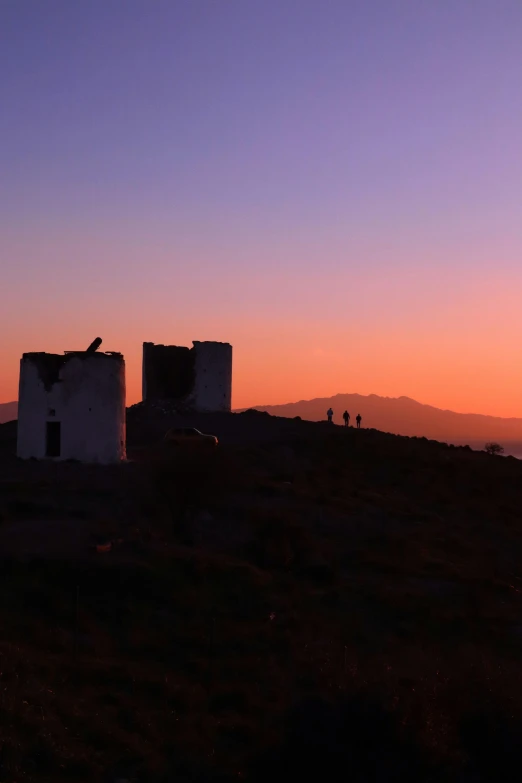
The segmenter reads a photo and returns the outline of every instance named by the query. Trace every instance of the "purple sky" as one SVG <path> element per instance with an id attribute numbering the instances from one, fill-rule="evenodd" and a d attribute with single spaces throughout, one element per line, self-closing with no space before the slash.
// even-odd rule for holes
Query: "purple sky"
<path id="1" fill-rule="evenodd" d="M 469 318 L 508 319 L 510 352 L 514 350 L 513 329 L 522 327 L 511 293 L 522 283 L 522 90 L 522 1 L 510 0 L 0 0 L 0 274 L 3 332 L 11 335 L 2 349 L 0 400 L 16 396 L 17 361 L 22 350 L 70 350 L 67 338 L 87 344 L 98 332 L 129 357 L 131 398 L 137 388 L 140 339 L 182 343 L 192 339 L 229 339 L 238 348 L 237 405 L 247 400 L 247 373 L 266 374 L 265 358 L 253 363 L 249 353 L 265 356 L 253 338 L 264 329 L 274 352 L 285 328 L 289 346 L 315 337 L 320 345 L 358 341 L 377 328 L 401 340 L 413 358 L 421 353 L 414 330 L 431 339 L 448 323 L 456 326 L 474 296 Z M 329 391 L 363 391 L 363 376 L 350 383 L 336 368 Z M 266 402 L 309 396 L 307 388 L 291 389 L 287 380 Z M 397 392 L 421 395 L 403 374 L 397 377 Z M 495 413 L 516 412 L 500 393 Z M 502 384 L 513 385 L 507 355 Z M 376 377 L 368 391 L 386 392 Z M 479 299 L 493 289 L 495 305 Z M 478 347 L 488 335 L 477 330 Z M 469 389 L 470 408 L 479 405 Z"/>

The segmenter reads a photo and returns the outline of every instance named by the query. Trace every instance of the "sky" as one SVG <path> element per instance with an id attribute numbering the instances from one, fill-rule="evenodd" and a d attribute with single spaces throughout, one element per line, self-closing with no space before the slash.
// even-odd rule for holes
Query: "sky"
<path id="1" fill-rule="evenodd" d="M 114 0 L 0 0 L 0 402 L 16 399 L 20 355 L 25 351 L 82 350 L 99 334 L 106 349 L 125 353 L 128 404 L 141 399 L 141 342 L 190 345 L 193 340 L 224 340 L 234 345 L 233 406 L 279 403 L 341 393 L 406 395 L 441 408 L 522 417 L 522 154 L 522 3 L 518 0 Z"/>

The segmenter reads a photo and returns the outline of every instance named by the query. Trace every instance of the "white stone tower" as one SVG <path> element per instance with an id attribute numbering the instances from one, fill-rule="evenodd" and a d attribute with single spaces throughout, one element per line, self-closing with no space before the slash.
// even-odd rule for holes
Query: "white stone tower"
<path id="1" fill-rule="evenodd" d="M 106 464 L 119 462 L 126 457 L 125 361 L 122 355 L 114 352 L 95 352 L 102 340 L 98 337 L 86 351 L 71 351 L 63 354 L 25 353 L 21 359 L 19 391 L 17 457 L 24 458 L 64 460 L 72 459 L 84 462 Z"/>

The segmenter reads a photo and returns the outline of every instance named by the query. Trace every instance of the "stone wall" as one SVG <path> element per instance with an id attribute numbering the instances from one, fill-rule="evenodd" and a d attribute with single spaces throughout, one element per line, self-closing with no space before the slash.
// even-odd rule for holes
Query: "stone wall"
<path id="1" fill-rule="evenodd" d="M 93 353 L 88 354 L 80 352 L 61 355 L 33 353 L 23 354 L 20 369 L 17 455 L 22 458 L 74 459 L 85 462 L 113 463 L 124 459 L 126 454 L 125 410 L 125 362 L 120 354 Z"/>
<path id="2" fill-rule="evenodd" d="M 230 411 L 232 391 L 232 346 L 227 343 L 195 341 L 191 349 L 185 347 L 158 345 L 148 342 L 143 343 L 143 374 L 142 379 L 143 401 L 152 402 L 160 400 L 177 401 L 181 406 L 200 411 Z"/>

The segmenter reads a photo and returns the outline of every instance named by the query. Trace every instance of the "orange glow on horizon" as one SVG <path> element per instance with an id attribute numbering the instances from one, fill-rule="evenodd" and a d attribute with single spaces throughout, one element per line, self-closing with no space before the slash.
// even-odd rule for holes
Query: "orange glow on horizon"
<path id="1" fill-rule="evenodd" d="M 175 273 L 166 265 L 161 275 L 145 275 L 141 261 L 145 251 L 138 246 L 122 271 L 122 284 L 117 288 L 89 275 L 87 264 L 64 268 L 59 297 L 54 290 L 53 281 L 39 271 L 27 296 L 22 285 L 13 286 L 3 311 L 4 337 L 0 352 L 0 402 L 17 399 L 19 363 L 23 351 L 61 352 L 86 347 L 98 333 L 103 339 L 101 350 L 120 350 L 126 358 L 128 405 L 141 400 L 141 354 L 143 341 L 191 346 L 193 340 L 229 341 L 233 347 L 233 404 L 234 408 L 282 403 L 346 393 L 375 394 L 392 397 L 404 396 L 447 410 L 522 418 L 522 365 L 519 358 L 522 312 L 519 303 L 522 269 L 506 256 L 502 262 L 511 266 L 510 276 L 496 275 L 478 251 L 472 276 L 456 266 L 433 262 L 421 268 L 410 262 L 383 267 L 377 276 L 364 267 L 346 270 L 340 265 L 335 278 L 310 265 L 303 274 L 295 261 L 292 275 L 287 267 L 253 265 L 234 277 L 213 277 L 203 286 L 190 264 L 184 268 L 184 285 L 176 287 Z M 93 257 L 101 246 L 88 247 L 88 257 Z M 183 265 L 178 258 L 174 270 Z"/>
<path id="2" fill-rule="evenodd" d="M 191 345 L 193 339 L 214 339 L 232 342 L 234 350 L 233 408 L 282 403 L 346 393 L 374 394 L 393 397 L 404 395 L 439 408 L 508 417 L 522 417 L 522 371 L 516 359 L 518 348 L 516 336 L 510 344 L 502 340 L 500 323 L 496 326 L 489 321 L 457 336 L 450 326 L 445 333 L 440 327 L 436 334 L 419 329 L 416 334 L 400 329 L 353 331 L 334 329 L 331 323 L 321 329 L 318 324 L 308 325 L 299 322 L 262 324 L 250 322 L 242 328 L 232 323 L 221 328 L 200 321 L 200 329 L 181 328 L 177 340 L 166 323 L 151 331 L 139 319 L 122 329 L 119 325 L 99 332 L 104 339 L 101 349 L 119 350 L 125 355 L 127 374 L 127 405 L 133 404 L 141 400 L 141 347 L 143 339 L 172 344 Z M 29 326 L 3 349 L 0 384 L 0 401 L 7 402 L 17 398 L 19 359 L 23 351 L 38 350 L 53 352 L 86 347 L 95 333 L 83 323 L 63 335 L 57 323 L 43 333 L 32 334 Z"/>

